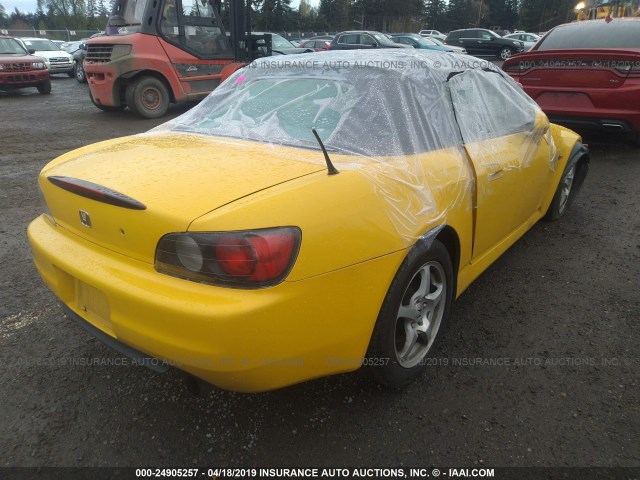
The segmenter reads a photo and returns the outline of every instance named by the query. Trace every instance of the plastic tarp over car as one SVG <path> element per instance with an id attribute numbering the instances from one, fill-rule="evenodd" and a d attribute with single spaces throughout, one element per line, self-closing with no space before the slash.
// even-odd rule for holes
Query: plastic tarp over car
<path id="1" fill-rule="evenodd" d="M 192 110 L 144 134 L 155 135 L 167 132 L 203 135 L 261 143 L 265 149 L 293 150 L 281 146 L 318 150 L 318 156 L 300 155 L 299 161 L 324 163 L 324 157 L 311 128 L 316 129 L 338 171 L 361 169 L 371 180 L 387 206 L 387 213 L 397 231 L 409 243 L 421 236 L 420 226 L 444 223 L 448 209 L 439 199 L 471 197 L 475 187 L 473 167 L 468 155 L 504 155 L 504 149 L 492 150 L 492 138 L 510 136 L 514 168 L 520 168 L 539 154 L 539 145 L 546 134 L 549 154 L 549 168 L 553 168 L 556 154 L 544 114 L 513 80 L 488 62 L 472 57 L 436 52 L 377 50 L 357 50 L 296 55 L 296 59 L 273 57 L 259 59 L 235 73 Z M 261 158 L 255 158 L 256 168 L 260 168 Z"/>

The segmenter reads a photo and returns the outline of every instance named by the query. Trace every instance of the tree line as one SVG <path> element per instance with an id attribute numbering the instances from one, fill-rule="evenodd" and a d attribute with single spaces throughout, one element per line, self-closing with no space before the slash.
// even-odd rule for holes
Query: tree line
<path id="1" fill-rule="evenodd" d="M 519 29 L 536 32 L 545 31 L 559 24 L 575 19 L 574 7 L 577 0 L 320 0 L 319 6 L 311 6 L 309 0 L 301 0 L 297 9 L 292 8 L 290 0 L 252 0 L 252 28 L 256 31 L 293 32 L 329 32 L 364 29 L 386 32 L 417 32 L 422 29 L 434 29 L 446 32 L 456 29 L 474 27 L 509 29 Z M 36 13 L 23 13 L 16 9 L 9 13 L 0 3 L 0 27 L 9 27 L 19 21 L 35 29 L 68 29 L 81 30 L 104 29 L 111 9 L 110 0 L 38 0 Z M 228 0 L 223 2 L 223 12 L 228 11 Z"/>
<path id="2" fill-rule="evenodd" d="M 0 27 L 14 29 L 57 30 L 104 30 L 111 10 L 110 0 L 37 0 L 37 7 L 35 12 L 22 12 L 16 7 L 13 12 L 8 12 L 0 2 Z"/>

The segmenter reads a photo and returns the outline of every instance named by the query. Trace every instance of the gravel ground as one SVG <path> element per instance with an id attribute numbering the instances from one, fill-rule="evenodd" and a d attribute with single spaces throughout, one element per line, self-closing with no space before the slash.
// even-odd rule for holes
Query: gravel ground
<path id="1" fill-rule="evenodd" d="M 33 266 L 25 232 L 28 223 L 42 211 L 35 182 L 39 170 L 51 159 L 72 149 L 101 140 L 147 130 L 161 121 L 140 120 L 126 111 L 109 115 L 91 106 L 86 85 L 61 77 L 53 79 L 53 94 L 45 97 L 26 89 L 20 94 L 0 94 L 1 138 L 0 182 L 2 275 L 0 281 L 0 466 L 311 466 L 594 466 L 640 466 L 640 360 L 640 300 L 638 292 L 640 273 L 640 151 L 621 144 L 591 142 L 592 166 L 582 191 L 566 217 L 555 223 L 539 223 L 479 279 L 454 305 L 452 324 L 423 377 L 401 393 L 384 391 L 359 373 L 326 378 L 269 393 L 249 395 L 212 390 L 196 397 L 186 390 L 183 376 L 176 371 L 160 375 L 143 368 L 110 365 L 64 366 L 62 360 L 117 359 L 119 355 L 89 337 L 81 327 L 64 317 L 55 297 L 44 287 Z M 176 107 L 164 121 L 187 109 Z M 485 365 L 490 358 L 510 365 Z"/>

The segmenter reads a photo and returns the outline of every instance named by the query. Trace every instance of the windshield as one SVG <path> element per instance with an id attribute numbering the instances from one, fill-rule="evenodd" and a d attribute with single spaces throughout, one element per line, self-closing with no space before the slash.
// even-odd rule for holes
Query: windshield
<path id="1" fill-rule="evenodd" d="M 432 47 L 436 45 L 435 43 L 430 42 L 427 38 L 418 36 L 414 37 L 412 36 L 408 38 L 410 38 L 420 45 L 423 46 Z"/>
<path id="2" fill-rule="evenodd" d="M 59 51 L 60 49 L 59 47 L 49 40 L 43 39 L 25 39 L 23 41 L 26 46 L 37 51 Z"/>
<path id="3" fill-rule="evenodd" d="M 553 30 L 536 46 L 536 50 L 571 49 L 606 48 L 640 48 L 640 20 L 629 20 L 615 19 L 609 23 L 603 21 L 593 21 L 564 25 Z"/>
<path id="4" fill-rule="evenodd" d="M 272 34 L 272 48 L 275 49 L 290 48 L 294 48 L 296 47 L 289 42 L 289 41 L 279 35 L 275 34 Z"/>
<path id="5" fill-rule="evenodd" d="M 0 54 L 19 54 L 24 55 L 29 53 L 20 45 L 20 43 L 15 40 L 11 38 L 0 38 Z"/>
<path id="6" fill-rule="evenodd" d="M 424 44 L 434 46 L 432 45 L 439 46 L 443 45 L 443 43 L 433 38 L 429 37 L 423 37 L 421 40 Z"/>
<path id="7" fill-rule="evenodd" d="M 396 46 L 394 42 L 384 35 L 380 33 L 372 33 L 372 36 L 382 45 L 392 46 Z"/>

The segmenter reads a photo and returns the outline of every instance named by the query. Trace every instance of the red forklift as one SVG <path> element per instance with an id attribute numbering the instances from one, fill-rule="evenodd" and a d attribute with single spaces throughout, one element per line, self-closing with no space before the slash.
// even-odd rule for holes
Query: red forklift
<path id="1" fill-rule="evenodd" d="M 202 99 L 235 71 L 257 57 L 271 55 L 271 35 L 251 35 L 250 0 L 229 0 L 229 36 L 225 31 L 222 20 L 220 0 L 116 0 L 104 35 L 88 40 L 84 67 L 93 104 L 102 111 L 120 111 L 127 107 L 133 112 L 145 118 L 158 118 L 165 114 L 170 104 Z"/>

